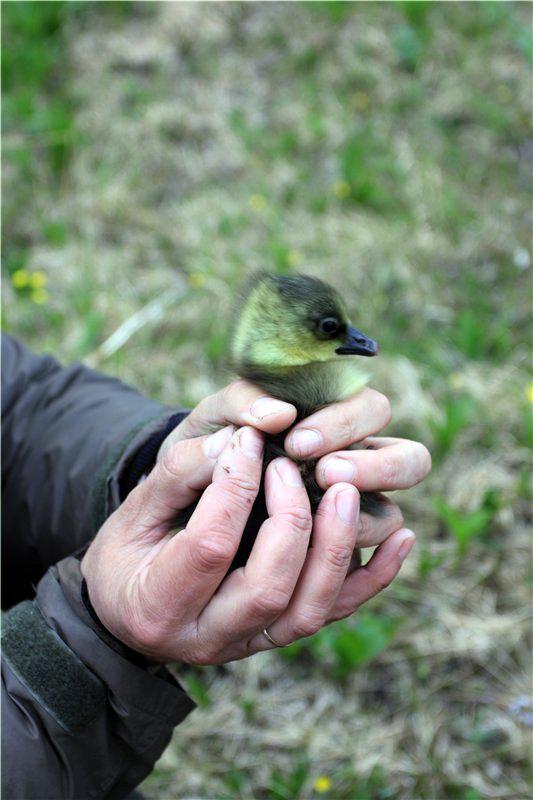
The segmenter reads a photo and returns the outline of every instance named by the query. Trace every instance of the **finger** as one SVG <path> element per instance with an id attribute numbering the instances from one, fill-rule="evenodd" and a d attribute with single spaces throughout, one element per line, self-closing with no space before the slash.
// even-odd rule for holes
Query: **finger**
<path id="1" fill-rule="evenodd" d="M 337 482 L 351 482 L 361 491 L 392 490 L 412 487 L 424 479 L 431 469 L 431 457 L 425 445 L 415 441 L 386 439 L 384 444 L 377 438 L 370 440 L 372 449 L 364 449 L 339 451 L 323 457 L 317 463 L 315 473 L 317 481 L 323 489 Z"/>
<path id="2" fill-rule="evenodd" d="M 187 437 L 207 433 L 229 423 L 239 426 L 251 426 L 267 433 L 278 433 L 291 425 L 296 416 L 296 410 L 293 405 L 268 396 L 258 387 L 244 380 L 239 380 L 232 383 L 217 393 L 203 399 L 179 426 L 180 436 Z"/>
<path id="3" fill-rule="evenodd" d="M 234 434 L 217 461 L 213 474 L 213 481 L 204 492 L 185 529 L 174 536 L 157 555 L 150 569 L 151 593 L 164 599 L 167 607 L 169 597 L 174 598 L 177 614 L 186 616 L 191 619 L 196 618 L 215 592 L 227 572 L 237 550 L 247 520 L 260 485 L 262 466 L 263 440 L 258 432 L 249 427 L 241 429 Z"/>
<path id="4" fill-rule="evenodd" d="M 386 588 L 397 575 L 405 558 L 406 558 L 415 543 L 415 534 L 410 530 L 403 528 L 393 534 L 376 549 L 369 562 L 364 566 L 358 568 L 346 579 L 331 611 L 328 622 L 334 621 L 349 616 L 365 602 Z"/>
<path id="5" fill-rule="evenodd" d="M 343 401 L 329 405 L 298 423 L 285 439 L 285 449 L 288 455 L 295 458 L 317 457 L 349 445 L 379 431 L 387 425 L 391 418 L 390 403 L 384 395 L 370 388 L 366 388 L 354 396 Z"/>
<path id="6" fill-rule="evenodd" d="M 390 535 L 401 528 L 404 523 L 403 515 L 398 505 L 382 495 L 380 506 L 380 516 L 374 516 L 363 511 L 360 512 L 358 535 L 357 539 L 358 547 L 364 548 L 377 546 L 387 539 Z"/>
<path id="7" fill-rule="evenodd" d="M 279 458 L 270 463 L 265 476 L 265 492 L 269 517 L 261 527 L 245 567 L 234 571 L 226 580 L 216 596 L 204 611 L 199 623 L 207 629 L 224 632 L 229 641 L 234 641 L 253 634 L 270 623 L 283 612 L 289 603 L 306 557 L 311 533 L 312 521 L 309 499 L 296 465 L 287 458 Z"/>
<path id="8" fill-rule="evenodd" d="M 284 645 L 315 633 L 326 623 L 331 609 L 344 583 L 356 541 L 359 507 L 359 494 L 355 488 L 347 484 L 339 484 L 326 492 L 315 515 L 313 531 L 312 546 L 307 553 L 306 560 L 287 610 L 269 626 L 269 633 L 274 641 Z M 274 645 L 261 633 L 254 637 L 250 643 L 251 651 L 270 649 Z"/>
<path id="9" fill-rule="evenodd" d="M 166 523 L 172 522 L 180 511 L 190 506 L 211 481 L 217 458 L 228 443 L 234 432 L 233 426 L 227 426 L 214 434 L 181 441 L 174 444 L 157 464 L 147 478 L 130 493 L 120 508 L 122 513 L 131 514 L 134 518 L 131 528 L 137 530 L 143 537 L 146 529 L 158 528 Z"/>

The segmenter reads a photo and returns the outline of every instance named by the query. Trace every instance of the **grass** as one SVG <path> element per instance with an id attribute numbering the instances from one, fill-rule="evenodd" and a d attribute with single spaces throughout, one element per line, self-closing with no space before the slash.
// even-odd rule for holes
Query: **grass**
<path id="1" fill-rule="evenodd" d="M 166 402 L 192 404 L 228 380 L 223 358 L 232 296 L 249 271 L 260 267 L 284 273 L 299 269 L 324 277 L 343 290 L 357 326 L 379 339 L 383 354 L 374 361 L 373 385 L 390 395 L 395 412 L 390 434 L 421 438 L 433 452 L 435 468 L 427 482 L 401 497 L 402 508 L 420 540 L 396 584 L 357 615 L 283 651 L 183 677 L 201 707 L 177 732 L 143 791 L 154 800 L 194 797 L 270 800 L 324 797 L 338 800 L 526 798 L 529 794 L 527 763 L 530 733 L 515 707 L 529 691 L 526 607 L 530 598 L 528 445 L 532 438 L 531 373 L 529 368 L 531 145 L 531 9 L 527 4 L 499 3 L 85 4 L 20 2 L 3 5 L 4 145 L 4 326 L 39 351 L 52 350 L 65 360 L 80 358 Z M 124 321 L 159 296 L 171 303 L 114 350 L 103 344 Z"/>

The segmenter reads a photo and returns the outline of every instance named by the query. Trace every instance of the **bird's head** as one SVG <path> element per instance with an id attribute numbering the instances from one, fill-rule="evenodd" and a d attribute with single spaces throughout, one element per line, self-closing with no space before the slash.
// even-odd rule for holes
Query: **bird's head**
<path id="1" fill-rule="evenodd" d="M 342 299 L 335 289 L 322 281 L 306 275 L 280 276 L 263 273 L 254 276 L 247 286 L 236 313 L 231 346 L 232 364 L 238 373 L 244 376 L 263 371 L 272 372 L 289 367 L 321 362 L 336 361 L 346 355 L 375 356 L 378 351 L 378 344 L 352 326 Z"/>

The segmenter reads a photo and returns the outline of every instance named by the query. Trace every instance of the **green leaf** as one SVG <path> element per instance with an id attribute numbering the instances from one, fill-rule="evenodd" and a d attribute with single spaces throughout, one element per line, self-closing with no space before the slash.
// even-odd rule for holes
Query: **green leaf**
<path id="1" fill-rule="evenodd" d="M 333 671 L 334 677 L 343 678 L 357 667 L 370 661 L 386 649 L 392 640 L 398 623 L 390 617 L 367 613 L 360 613 L 355 619 L 355 624 L 351 622 L 342 622 L 331 628 L 326 630 L 329 640 L 329 645 L 335 656 L 335 662 Z"/>
<path id="2" fill-rule="evenodd" d="M 341 0 L 329 0 L 326 2 L 315 2 L 311 4 L 311 8 L 316 11 L 320 11 L 328 16 L 335 23 L 339 23 L 343 21 L 346 16 L 354 10 L 352 3 Z"/>
<path id="3" fill-rule="evenodd" d="M 240 793 L 243 788 L 246 781 L 247 777 L 246 773 L 239 769 L 233 768 L 224 775 L 224 782 L 231 791 Z"/>
<path id="4" fill-rule="evenodd" d="M 445 563 L 447 557 L 447 553 L 435 554 L 431 553 L 428 549 L 423 549 L 419 557 L 418 570 L 419 576 L 421 580 L 425 580 L 433 571 Z"/>
<path id="5" fill-rule="evenodd" d="M 278 769 L 274 770 L 268 791 L 268 795 L 269 800 L 292 800 L 301 796 L 301 792 L 309 773 L 309 762 L 306 756 L 302 756 L 297 762 L 293 770 L 287 774 L 282 772 Z"/>
<path id="6" fill-rule="evenodd" d="M 187 691 L 199 707 L 206 708 L 210 707 L 213 704 L 209 694 L 208 688 L 197 674 L 191 673 L 184 678 Z"/>
<path id="7" fill-rule="evenodd" d="M 419 34 L 412 26 L 402 26 L 397 30 L 393 36 L 393 45 L 399 61 L 409 72 L 414 72 L 418 66 L 422 56 L 424 48 L 423 43 Z"/>
<path id="8" fill-rule="evenodd" d="M 443 404 L 443 419 L 437 422 L 432 420 L 429 423 L 435 438 L 435 443 L 434 454 L 437 460 L 447 453 L 452 447 L 456 439 L 460 432 L 469 426 L 474 412 L 475 404 L 473 400 L 470 396 L 464 394 L 451 398 L 447 398 Z"/>
<path id="9" fill-rule="evenodd" d="M 459 555 L 463 555 L 469 550 L 472 540 L 479 537 L 485 533 L 498 508 L 492 499 L 494 493 L 490 492 L 485 495 L 484 504 L 476 510 L 469 512 L 456 510 L 442 498 L 437 497 L 432 500 L 433 505 L 439 516 L 455 539 L 457 544 Z"/>
<path id="10" fill-rule="evenodd" d="M 339 177 L 350 185 L 350 192 L 346 197 L 345 202 L 366 205 L 380 212 L 397 210 L 401 203 L 400 192 L 405 181 L 405 176 L 399 166 L 390 144 L 386 141 L 370 126 L 365 126 L 365 128 L 352 134 L 346 141 L 339 155 Z"/>

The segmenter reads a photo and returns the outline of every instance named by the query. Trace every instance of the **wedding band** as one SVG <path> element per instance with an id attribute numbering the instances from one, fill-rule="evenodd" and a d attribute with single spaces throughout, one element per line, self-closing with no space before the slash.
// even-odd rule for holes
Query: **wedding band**
<path id="1" fill-rule="evenodd" d="M 278 648 L 286 647 L 288 645 L 283 645 L 277 642 L 272 638 L 267 629 L 263 629 L 263 633 L 269 642 L 274 646 Z"/>

